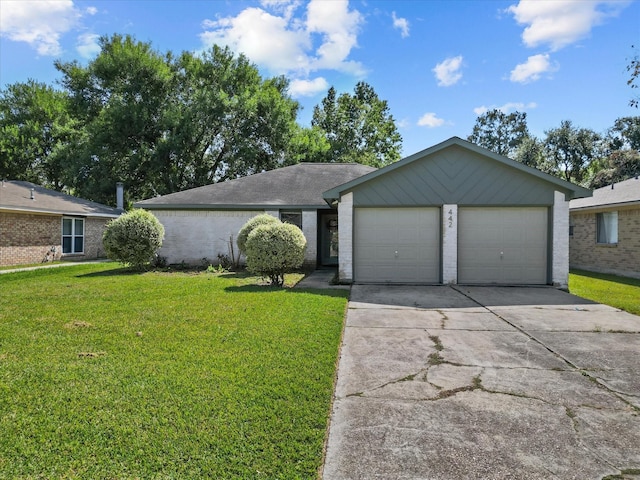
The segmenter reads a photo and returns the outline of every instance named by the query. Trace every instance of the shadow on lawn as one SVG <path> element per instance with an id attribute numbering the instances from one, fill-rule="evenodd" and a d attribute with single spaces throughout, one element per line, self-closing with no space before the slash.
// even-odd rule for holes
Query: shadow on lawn
<path id="1" fill-rule="evenodd" d="M 332 289 L 310 288 L 279 287 L 268 285 L 254 285 L 230 286 L 224 289 L 226 292 L 233 293 L 269 293 L 281 291 L 285 291 L 289 293 L 300 293 L 313 294 L 334 297 L 348 298 L 349 294 L 349 290 Z"/>
<path id="2" fill-rule="evenodd" d="M 628 277 L 619 276 L 611 274 L 593 272 L 589 271 L 579 270 L 574 270 L 572 269 L 569 273 L 585 277 L 613 282 L 633 286 L 640 286 L 640 279 Z"/>

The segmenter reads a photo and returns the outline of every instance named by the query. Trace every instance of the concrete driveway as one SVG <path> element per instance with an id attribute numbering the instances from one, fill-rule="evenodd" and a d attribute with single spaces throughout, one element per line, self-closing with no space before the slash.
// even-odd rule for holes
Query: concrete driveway
<path id="1" fill-rule="evenodd" d="M 323 476 L 324 480 L 373 479 L 640 479 L 640 317 L 575 297 L 552 288 L 413 286 L 385 286 L 357 285 L 352 288 L 347 317 Z"/>

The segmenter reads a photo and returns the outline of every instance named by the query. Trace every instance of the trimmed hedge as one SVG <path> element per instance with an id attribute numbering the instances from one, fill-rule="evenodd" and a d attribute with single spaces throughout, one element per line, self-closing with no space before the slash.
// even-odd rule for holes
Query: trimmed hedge
<path id="1" fill-rule="evenodd" d="M 256 228 L 261 225 L 266 225 L 278 223 L 280 222 L 280 220 L 268 214 L 261 214 L 252 218 L 246 222 L 240 230 L 237 237 L 237 244 L 241 253 L 246 255 L 246 244 L 249 234 Z"/>
<path id="2" fill-rule="evenodd" d="M 103 246 L 108 257 L 125 265 L 140 269 L 153 259 L 157 251 L 161 247 L 164 234 L 164 227 L 152 213 L 142 209 L 135 209 L 118 217 L 107 224 L 103 237 Z"/>
<path id="3" fill-rule="evenodd" d="M 273 285 L 282 286 L 284 282 L 284 275 L 302 266 L 306 247 L 306 239 L 301 231 L 296 225 L 278 222 L 260 225 L 253 229 L 249 235 L 246 242 L 247 269 L 253 273 L 268 277 Z"/>

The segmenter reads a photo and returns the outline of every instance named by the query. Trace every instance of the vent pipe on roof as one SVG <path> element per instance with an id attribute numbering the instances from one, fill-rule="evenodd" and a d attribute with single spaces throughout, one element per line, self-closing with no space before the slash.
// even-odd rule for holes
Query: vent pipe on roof
<path id="1" fill-rule="evenodd" d="M 116 185 L 116 207 L 120 212 L 124 211 L 124 187 L 122 182 L 117 182 Z"/>
<path id="2" fill-rule="evenodd" d="M 35 194 L 34 196 L 35 189 L 33 188 L 31 188 L 30 197 L 31 200 L 35 200 Z"/>

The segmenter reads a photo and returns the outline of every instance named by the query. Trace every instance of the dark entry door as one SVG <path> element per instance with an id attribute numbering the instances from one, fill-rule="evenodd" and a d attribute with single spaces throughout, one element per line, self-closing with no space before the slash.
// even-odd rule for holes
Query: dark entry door
<path id="1" fill-rule="evenodd" d="M 338 215 L 334 213 L 327 213 L 325 214 L 320 214 L 319 218 L 320 248 L 320 264 L 324 266 L 338 265 Z"/>

